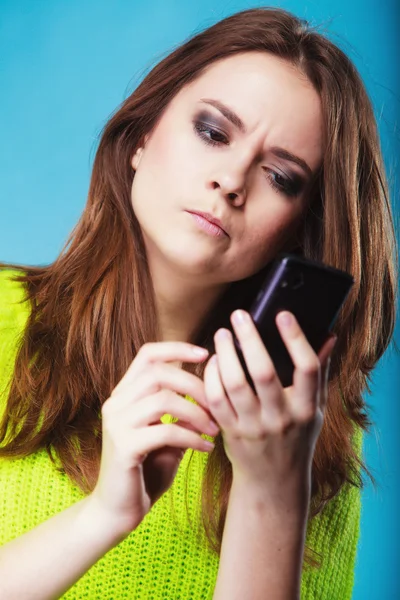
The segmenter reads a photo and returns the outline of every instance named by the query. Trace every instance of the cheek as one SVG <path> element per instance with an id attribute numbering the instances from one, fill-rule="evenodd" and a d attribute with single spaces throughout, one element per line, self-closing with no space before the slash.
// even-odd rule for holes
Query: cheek
<path id="1" fill-rule="evenodd" d="M 261 266 L 273 258 L 280 250 L 284 244 L 297 228 L 302 212 L 291 207 L 284 207 L 284 208 L 262 218 L 259 217 L 253 225 L 252 229 L 253 233 L 251 237 L 247 237 L 246 245 L 249 253 L 258 257 L 257 261 Z"/>
<path id="2" fill-rule="evenodd" d="M 163 175 L 170 170 L 174 175 L 184 175 L 185 170 L 193 164 L 193 142 L 190 130 L 186 123 L 181 123 L 175 119 L 162 121 L 152 137 L 150 141 L 148 156 L 151 163 L 162 171 L 159 175 Z"/>
<path id="3" fill-rule="evenodd" d="M 174 169 L 174 153 L 170 141 L 161 130 L 156 132 L 148 141 L 144 150 L 133 180 L 131 195 L 134 208 L 138 211 L 152 210 L 156 204 L 162 201 L 171 189 L 175 178 Z"/>
<path id="4" fill-rule="evenodd" d="M 193 193 L 194 183 L 197 179 L 197 172 L 199 164 L 196 158 L 193 142 L 187 129 L 180 129 L 175 125 L 173 129 L 167 124 L 158 130 L 145 151 L 137 173 L 142 181 L 141 193 L 151 194 L 150 201 L 157 201 L 161 198 L 180 201 L 187 200 L 187 196 Z"/>
<path id="5" fill-rule="evenodd" d="M 259 216 L 254 221 L 254 230 L 257 234 L 257 237 L 260 241 L 263 240 L 279 239 L 285 235 L 289 229 L 293 227 L 297 221 L 299 216 L 299 211 L 284 200 L 282 200 L 275 208 L 273 211 L 269 211 L 265 215 Z"/>

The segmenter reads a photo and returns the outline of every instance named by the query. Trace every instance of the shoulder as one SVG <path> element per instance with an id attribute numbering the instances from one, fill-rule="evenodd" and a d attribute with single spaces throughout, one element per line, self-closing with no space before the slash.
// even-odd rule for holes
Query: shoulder
<path id="1" fill-rule="evenodd" d="M 13 371 L 16 357 L 30 311 L 30 303 L 25 300 L 25 288 L 23 283 L 16 280 L 15 277 L 25 274 L 21 271 L 1 268 L 0 271 L 0 418 L 1 418 L 8 393 L 8 389 Z"/>
<path id="2" fill-rule="evenodd" d="M 28 301 L 26 301 L 25 287 L 23 283 L 17 280 L 18 276 L 24 275 L 24 272 L 13 269 L 3 268 L 0 271 L 0 328 L 4 334 L 4 330 L 20 328 L 25 323 L 30 311 L 30 306 Z"/>
<path id="3" fill-rule="evenodd" d="M 0 383 L 11 367 L 20 341 L 24 331 L 30 312 L 30 303 L 26 298 L 25 287 L 24 283 L 15 279 L 19 276 L 24 275 L 23 271 L 2 268 L 0 271 Z"/>

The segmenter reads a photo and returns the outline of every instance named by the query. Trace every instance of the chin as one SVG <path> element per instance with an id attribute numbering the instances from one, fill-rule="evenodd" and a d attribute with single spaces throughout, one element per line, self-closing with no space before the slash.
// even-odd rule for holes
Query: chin
<path id="1" fill-rule="evenodd" d="M 189 249 L 186 243 L 180 247 L 180 245 L 176 245 L 173 249 L 169 248 L 163 253 L 167 261 L 183 274 L 185 275 L 192 276 L 207 275 L 215 269 L 216 265 L 216 259 L 215 254 L 210 256 L 210 252 L 206 252 L 204 248 L 199 247 L 195 248 L 195 243 Z"/>

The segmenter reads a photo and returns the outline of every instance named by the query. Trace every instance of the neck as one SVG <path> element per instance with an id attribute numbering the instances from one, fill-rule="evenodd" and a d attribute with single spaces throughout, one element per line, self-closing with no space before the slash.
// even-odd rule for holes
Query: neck
<path id="1" fill-rule="evenodd" d="M 168 289 L 161 292 L 158 287 L 155 288 L 160 327 L 163 341 L 180 341 L 191 342 L 195 333 L 206 316 L 218 299 L 221 293 L 221 289 L 211 288 L 207 290 L 201 288 L 193 290 L 192 288 L 170 288 L 168 285 Z"/>
<path id="2" fill-rule="evenodd" d="M 197 274 L 192 272 L 186 273 L 174 269 L 160 261 L 153 261 L 150 266 L 156 301 L 156 305 L 159 318 L 161 341 L 178 341 L 191 342 L 194 335 L 205 318 L 229 284 L 219 282 L 215 283 L 210 280 L 208 275 Z"/>

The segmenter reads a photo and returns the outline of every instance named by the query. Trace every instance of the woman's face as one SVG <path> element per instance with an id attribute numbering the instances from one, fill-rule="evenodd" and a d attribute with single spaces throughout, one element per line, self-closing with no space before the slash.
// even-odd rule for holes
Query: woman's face
<path id="1" fill-rule="evenodd" d="M 258 271 L 273 258 L 293 232 L 307 206 L 310 179 L 321 164 L 323 152 L 322 117 L 320 98 L 306 77 L 290 64 L 267 53 L 251 52 L 232 56 L 212 64 L 195 80 L 183 88 L 169 104 L 156 125 L 132 159 L 132 166 L 136 171 L 132 186 L 132 205 L 142 229 L 150 261 L 160 261 L 174 272 L 202 284 L 226 283 L 245 278 Z M 189 211 L 199 211 L 209 213 L 220 220 L 227 234 L 214 237 L 200 228 L 196 219 Z"/>

